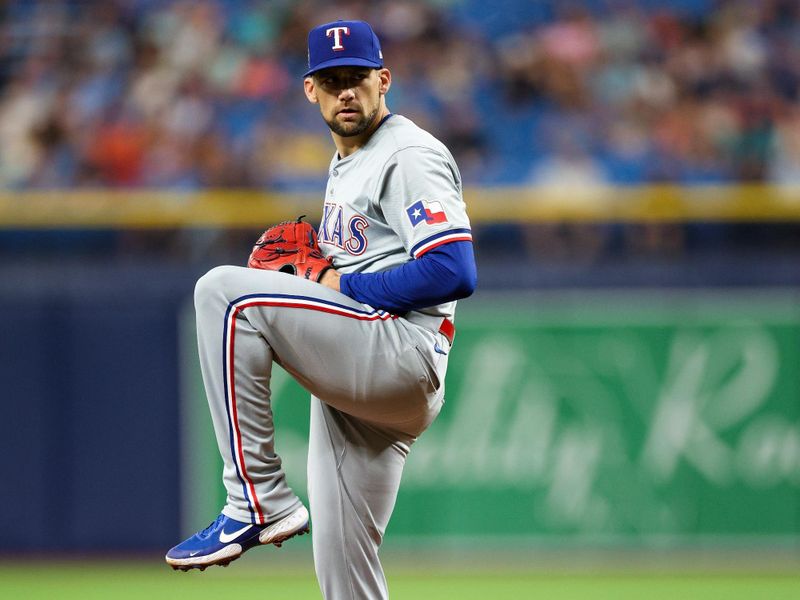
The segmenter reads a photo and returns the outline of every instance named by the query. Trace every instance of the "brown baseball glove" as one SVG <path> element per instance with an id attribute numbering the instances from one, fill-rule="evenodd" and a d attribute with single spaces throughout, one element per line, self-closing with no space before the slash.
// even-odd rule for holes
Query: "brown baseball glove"
<path id="1" fill-rule="evenodd" d="M 286 221 L 268 228 L 258 239 L 249 257 L 247 267 L 278 271 L 296 275 L 303 278 L 318 282 L 326 271 L 334 266 L 332 262 L 323 256 L 319 247 L 315 230 L 310 224 L 303 221 L 304 214 L 295 221 Z"/>

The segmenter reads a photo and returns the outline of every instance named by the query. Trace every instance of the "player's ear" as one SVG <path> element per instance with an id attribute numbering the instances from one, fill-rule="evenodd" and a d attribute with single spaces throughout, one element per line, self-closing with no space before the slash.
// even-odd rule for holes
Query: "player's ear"
<path id="1" fill-rule="evenodd" d="M 304 78 L 304 91 L 307 98 L 309 102 L 314 103 L 318 103 L 315 83 L 312 76 Z"/>
<path id="2" fill-rule="evenodd" d="M 378 69 L 379 87 L 379 93 L 384 96 L 388 91 L 391 85 L 391 72 L 386 68 Z"/>

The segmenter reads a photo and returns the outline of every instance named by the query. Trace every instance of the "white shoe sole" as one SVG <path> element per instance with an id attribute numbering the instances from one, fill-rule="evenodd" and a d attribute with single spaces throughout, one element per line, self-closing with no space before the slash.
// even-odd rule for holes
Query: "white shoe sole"
<path id="1" fill-rule="evenodd" d="M 259 535 L 259 540 L 261 544 L 272 544 L 278 547 L 285 541 L 296 535 L 302 535 L 309 531 L 309 514 L 305 506 L 301 506 L 291 514 L 277 522 L 265 528 Z"/>
<path id="2" fill-rule="evenodd" d="M 242 545 L 234 543 L 226 546 L 214 553 L 207 555 L 177 559 L 165 557 L 166 561 L 173 569 L 187 571 L 194 568 L 202 570 L 209 566 L 216 565 L 226 566 L 232 561 L 238 558 L 242 553 Z"/>

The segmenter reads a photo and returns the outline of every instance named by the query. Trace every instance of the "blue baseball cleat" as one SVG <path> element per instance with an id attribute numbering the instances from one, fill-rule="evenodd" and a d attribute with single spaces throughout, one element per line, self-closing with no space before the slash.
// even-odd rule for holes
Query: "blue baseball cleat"
<path id="1" fill-rule="evenodd" d="M 221 514 L 207 527 L 168 551 L 165 560 L 173 569 L 187 571 L 193 568 L 199 568 L 202 572 L 207 566 L 216 565 L 226 566 L 247 550 L 259 544 L 271 544 L 280 547 L 283 542 L 296 535 L 301 535 L 309 531 L 309 516 L 306 508 L 302 506 L 282 519 L 265 525 L 257 525 L 241 522 Z"/>

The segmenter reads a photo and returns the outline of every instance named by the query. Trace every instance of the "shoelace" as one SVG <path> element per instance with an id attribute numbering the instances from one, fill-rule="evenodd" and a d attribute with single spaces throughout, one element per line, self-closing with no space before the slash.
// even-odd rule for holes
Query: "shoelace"
<path id="1" fill-rule="evenodd" d="M 224 518 L 224 514 L 220 514 L 210 525 L 201 531 L 197 534 L 199 538 L 206 539 L 211 535 L 214 530 L 216 530 Z"/>

